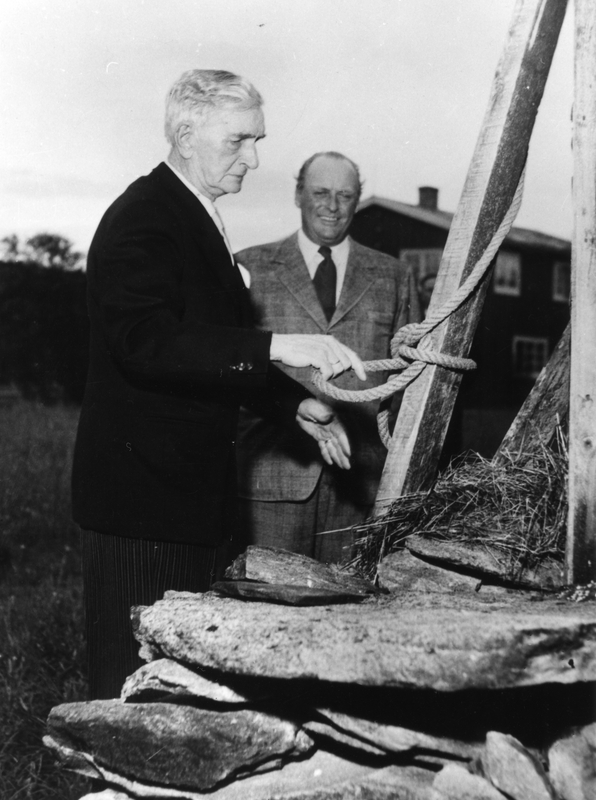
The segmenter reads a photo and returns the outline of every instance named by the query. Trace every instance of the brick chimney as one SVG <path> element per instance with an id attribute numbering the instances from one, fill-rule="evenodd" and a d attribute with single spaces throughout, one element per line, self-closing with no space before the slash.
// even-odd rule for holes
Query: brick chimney
<path id="1" fill-rule="evenodd" d="M 419 187 L 419 207 L 430 210 L 435 211 L 438 209 L 438 189 L 430 186 Z"/>

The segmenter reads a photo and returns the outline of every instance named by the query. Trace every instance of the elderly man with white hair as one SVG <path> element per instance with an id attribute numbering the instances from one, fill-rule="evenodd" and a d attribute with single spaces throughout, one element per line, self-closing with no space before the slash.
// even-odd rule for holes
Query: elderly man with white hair
<path id="1" fill-rule="evenodd" d="M 167 98 L 165 132 L 171 148 L 168 160 L 131 184 L 104 214 L 91 245 L 88 260 L 88 305 L 91 329 L 90 367 L 75 449 L 73 472 L 73 514 L 81 527 L 90 690 L 93 699 L 118 696 L 124 678 L 141 664 L 129 622 L 129 607 L 154 603 L 167 590 L 206 591 L 231 554 L 236 523 L 235 439 L 239 404 L 249 405 L 290 425 L 299 425 L 318 442 L 324 460 L 349 468 L 349 447 L 344 430 L 331 408 L 271 364 L 276 361 L 291 367 L 318 367 L 327 378 L 352 368 L 361 379 L 366 377 L 359 356 L 330 336 L 273 333 L 253 328 L 247 290 L 213 201 L 224 194 L 239 192 L 246 173 L 258 166 L 257 144 L 265 134 L 261 96 L 248 81 L 225 71 L 190 70 L 174 84 Z"/>

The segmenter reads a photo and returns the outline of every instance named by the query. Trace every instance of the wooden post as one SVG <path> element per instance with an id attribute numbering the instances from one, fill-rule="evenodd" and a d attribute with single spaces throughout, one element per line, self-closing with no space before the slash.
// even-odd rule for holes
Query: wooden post
<path id="1" fill-rule="evenodd" d="M 492 87 L 489 103 L 458 207 L 448 237 L 431 302 L 431 310 L 450 297 L 469 273 L 486 248 L 509 208 L 524 167 L 529 141 L 565 12 L 566 0 L 518 0 Z M 434 476 L 462 376 L 441 367 L 431 366 L 405 392 L 378 492 L 374 513 L 381 514 L 394 499 L 405 493 L 427 488 Z M 463 357 L 468 354 L 488 284 L 486 278 L 474 295 L 431 335 L 434 349 Z"/>
<path id="2" fill-rule="evenodd" d="M 562 426 L 567 423 L 569 415 L 569 372 L 570 350 L 570 323 L 563 334 L 549 361 L 538 377 L 532 390 L 526 399 L 493 458 L 494 462 L 505 462 L 508 458 L 507 454 L 514 455 L 523 452 L 525 456 L 538 452 L 542 445 L 548 445 L 553 439 L 558 421 Z"/>
<path id="3" fill-rule="evenodd" d="M 575 0 L 575 71 L 573 152 L 574 156 L 573 199 L 574 205 L 574 230 L 572 243 L 570 409 L 569 520 L 567 542 L 567 583 L 584 583 L 596 579 L 596 282 L 596 7 L 593 0 Z"/>

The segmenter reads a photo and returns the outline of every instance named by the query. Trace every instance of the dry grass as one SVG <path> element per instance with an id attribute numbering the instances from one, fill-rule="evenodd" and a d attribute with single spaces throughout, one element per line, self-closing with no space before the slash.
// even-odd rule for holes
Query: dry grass
<path id="1" fill-rule="evenodd" d="M 479 544 L 491 549 L 505 566 L 507 578 L 513 579 L 547 559 L 563 560 L 567 517 L 567 487 L 568 457 L 563 437 L 559 435 L 557 451 L 545 447 L 532 456 L 516 455 L 499 462 L 489 461 L 475 454 L 456 462 L 441 474 L 428 492 L 407 495 L 394 502 L 386 514 L 356 529 L 357 547 L 353 567 L 370 578 L 376 577 L 377 566 L 386 555 L 401 548 L 411 534 L 420 534 L 431 538 Z"/>
<path id="2" fill-rule="evenodd" d="M 78 533 L 70 519 L 70 466 L 77 416 L 77 410 L 58 407 L 48 408 L 25 402 L 11 408 L 0 408 L 0 646 L 0 799 L 5 800 L 74 800 L 85 793 L 87 782 L 75 777 L 56 766 L 41 742 L 48 712 L 53 705 L 86 698 L 86 681 L 83 668 L 83 628 Z"/>

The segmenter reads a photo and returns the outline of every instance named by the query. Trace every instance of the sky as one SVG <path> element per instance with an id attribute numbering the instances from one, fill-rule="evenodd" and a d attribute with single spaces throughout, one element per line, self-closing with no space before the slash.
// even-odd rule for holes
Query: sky
<path id="1" fill-rule="evenodd" d="M 64 235 L 85 253 L 104 210 L 137 176 L 146 174 L 168 155 L 163 129 L 164 98 L 172 82 L 189 68 L 227 69 L 250 79 L 265 98 L 266 137 L 259 145 L 260 167 L 246 176 L 241 193 L 220 198 L 218 206 L 234 249 L 278 239 L 299 228 L 299 213 L 293 202 L 295 177 L 304 159 L 321 150 L 340 150 L 359 164 L 364 181 L 363 198 L 374 195 L 416 204 L 420 185 L 438 187 L 440 209 L 455 212 L 488 101 L 491 86 L 516 0 L 126 0 L 5 0 L 0 21 L 2 79 L 0 90 L 0 238 L 15 233 L 22 239 L 42 231 Z M 516 224 L 568 239 L 572 232 L 571 183 L 571 112 L 573 85 L 572 11 L 569 7 L 530 146 L 524 199 Z"/>

